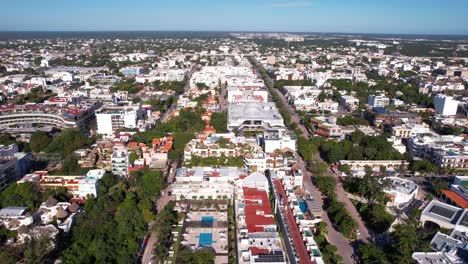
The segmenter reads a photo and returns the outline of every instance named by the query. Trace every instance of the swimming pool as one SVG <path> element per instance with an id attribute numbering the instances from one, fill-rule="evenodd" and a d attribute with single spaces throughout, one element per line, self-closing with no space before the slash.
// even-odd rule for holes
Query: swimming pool
<path id="1" fill-rule="evenodd" d="M 211 246 L 214 241 L 213 240 L 212 241 L 213 237 L 212 233 L 200 233 L 199 238 L 199 245 L 200 247 L 207 246 Z"/>
<path id="2" fill-rule="evenodd" d="M 201 218 L 201 222 L 204 223 L 213 223 L 215 220 L 213 216 L 202 216 Z"/>

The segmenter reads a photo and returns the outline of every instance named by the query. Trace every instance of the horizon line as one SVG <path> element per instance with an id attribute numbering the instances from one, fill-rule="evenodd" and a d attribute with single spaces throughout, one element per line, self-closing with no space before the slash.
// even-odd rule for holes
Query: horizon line
<path id="1" fill-rule="evenodd" d="M 91 33 L 102 32 L 200 32 L 231 33 L 281 33 L 304 34 L 348 34 L 357 35 L 361 34 L 374 35 L 405 35 L 436 36 L 468 36 L 468 33 L 394 33 L 372 32 L 351 32 L 329 31 L 281 31 L 253 30 L 211 30 L 185 30 L 181 29 L 173 30 L 122 30 L 118 29 L 106 30 L 101 30 L 95 29 L 97 30 L 0 30 L 0 33 L 36 33 L 45 32 L 52 33 L 56 32 L 65 33 L 70 33 L 87 32 Z"/>

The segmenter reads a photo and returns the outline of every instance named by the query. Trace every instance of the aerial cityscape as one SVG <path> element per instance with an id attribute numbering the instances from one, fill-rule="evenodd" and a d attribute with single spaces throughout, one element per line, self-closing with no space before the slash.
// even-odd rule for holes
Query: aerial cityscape
<path id="1" fill-rule="evenodd" d="M 332 1 L 241 0 L 237 1 L 143 1 L 137 4 L 124 1 L 24 1 L 0 3 L 5 14 L 0 20 L 0 264 L 20 263 L 257 264 L 436 264 L 468 264 L 468 15 L 468 2 L 456 0 Z"/>

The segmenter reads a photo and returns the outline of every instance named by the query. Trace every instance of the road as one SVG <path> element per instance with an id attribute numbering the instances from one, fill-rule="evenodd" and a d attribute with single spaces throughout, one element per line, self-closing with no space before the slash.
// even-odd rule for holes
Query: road
<path id="1" fill-rule="evenodd" d="M 142 258 L 142 264 L 149 264 L 152 254 L 154 246 L 155 245 L 157 241 L 157 237 L 155 232 L 152 232 L 148 241 L 144 254 Z M 172 191 L 172 187 L 170 184 L 164 191 L 162 195 L 158 198 L 157 203 L 157 212 L 160 212 L 170 201 L 174 201 L 175 197 L 171 195 L 169 195 L 169 192 Z M 151 230 L 154 223 L 155 222 L 151 222 L 148 226 L 149 226 L 148 229 Z"/>
<path id="2" fill-rule="evenodd" d="M 337 247 L 337 251 L 340 256 L 342 256 L 344 263 L 354 263 L 353 258 L 355 251 L 353 247 L 357 244 L 347 239 L 334 228 L 327 214 L 325 212 L 322 216 L 323 221 L 328 225 L 328 233 L 327 237 L 329 242 Z M 337 180 L 336 192 L 338 200 L 344 204 L 350 215 L 358 224 L 360 236 L 357 238 L 363 242 L 373 241 L 374 235 L 365 225 L 362 219 L 351 201 L 342 188 L 341 181 Z M 273 87 L 274 83 L 269 76 L 265 76 L 264 80 L 271 93 L 276 93 L 284 105 L 286 106 L 291 118 L 291 121 L 297 124 L 298 129 L 300 129 L 305 137 L 310 138 L 311 136 L 309 132 L 304 125 L 301 124 L 301 118 L 288 102 L 283 93 Z M 312 176 L 306 167 L 306 165 L 302 158 L 297 154 L 297 160 L 304 175 L 304 180 L 303 185 L 304 189 L 311 193 L 315 200 L 317 200 L 323 208 L 322 197 L 321 193 L 312 182 Z M 328 166 L 327 173 L 328 176 L 339 178 L 338 175 L 334 174 Z M 324 162 L 318 153 L 315 156 L 316 161 L 320 162 Z M 261 67 L 255 60 L 253 63 L 257 70 Z"/>
<path id="3" fill-rule="evenodd" d="M 177 95 L 177 96 L 172 104 L 169 109 L 168 108 L 161 119 L 162 123 L 167 122 L 167 121 L 172 115 L 176 109 L 178 99 L 179 95 Z M 193 64 L 191 69 L 187 74 L 185 78 L 186 83 L 185 84 L 184 88 L 184 92 L 186 92 L 189 90 L 190 86 L 190 79 L 193 73 L 197 71 L 198 70 L 198 66 L 195 64 Z"/>

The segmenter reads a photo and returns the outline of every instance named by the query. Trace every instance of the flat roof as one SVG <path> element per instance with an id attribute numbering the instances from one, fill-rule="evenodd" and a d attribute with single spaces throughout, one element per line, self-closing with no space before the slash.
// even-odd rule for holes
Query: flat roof
<path id="1" fill-rule="evenodd" d="M 16 207 L 10 206 L 12 207 L 7 207 L 0 209 L 0 217 L 16 217 L 24 215 L 28 210 L 28 208 L 26 207 Z"/>

